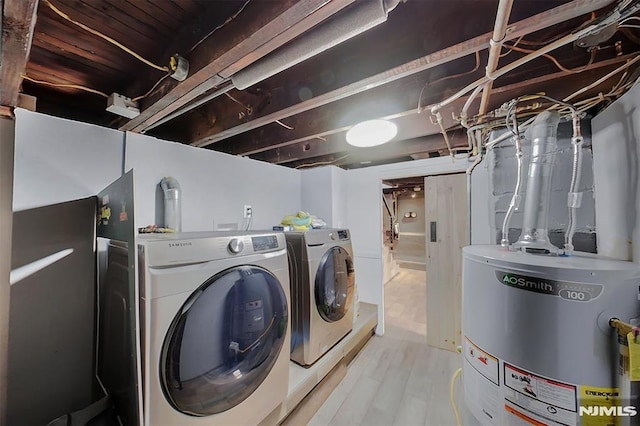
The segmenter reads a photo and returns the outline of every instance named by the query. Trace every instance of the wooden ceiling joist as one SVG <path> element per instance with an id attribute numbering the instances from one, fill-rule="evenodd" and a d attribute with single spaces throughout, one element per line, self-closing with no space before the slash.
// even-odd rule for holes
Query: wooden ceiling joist
<path id="1" fill-rule="evenodd" d="M 276 2 L 267 2 L 248 5 L 246 10 L 227 26 L 206 40 L 187 57 L 191 66 L 190 76 L 161 97 L 151 98 L 139 116 L 122 126 L 120 130 L 141 131 L 223 82 L 227 76 L 261 58 L 347 6 L 355 0 L 283 0 Z"/>
<path id="2" fill-rule="evenodd" d="M 248 122 L 201 137 L 197 140 L 192 141 L 191 145 L 203 147 L 231 137 L 257 128 L 328 104 L 367 91 L 412 75 L 489 48 L 492 33 L 487 33 L 482 35 L 422 57 L 399 66 L 325 93 L 295 104 L 285 105 L 279 110 L 263 116 L 255 116 Z M 570 2 L 509 25 L 505 41 L 510 41 L 599 9 L 611 4 L 614 0 L 575 0 Z"/>
<path id="3" fill-rule="evenodd" d="M 17 105 L 19 91 L 22 80 L 21 75 L 24 71 L 28 59 L 35 25 L 38 0 L 4 0 L 4 5 L 2 19 L 2 49 L 0 55 L 0 106 L 13 107 Z M 7 108 L 3 108 L 1 113 L 6 115 Z"/>

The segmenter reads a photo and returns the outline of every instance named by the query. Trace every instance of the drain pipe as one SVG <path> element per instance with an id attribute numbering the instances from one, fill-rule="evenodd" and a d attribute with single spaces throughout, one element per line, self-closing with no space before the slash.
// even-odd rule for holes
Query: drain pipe
<path id="1" fill-rule="evenodd" d="M 523 230 L 520 239 L 513 245 L 525 253 L 544 254 L 557 254 L 558 248 L 551 244 L 549 240 L 547 226 L 551 187 L 551 180 L 557 146 L 557 129 L 560 119 L 559 113 L 555 111 L 544 111 L 538 115 L 527 132 L 530 134 L 531 144 L 531 156 L 529 167 L 524 209 Z"/>
<path id="2" fill-rule="evenodd" d="M 505 39 L 509 20 L 513 4 L 513 0 L 500 0 L 498 8 L 493 33 L 490 43 L 490 47 L 486 70 L 486 76 L 489 80 L 483 91 L 481 100 L 479 114 L 482 115 L 486 113 L 490 94 L 493 84 L 493 80 L 491 77 L 496 70 L 499 62 L 500 53 Z"/>

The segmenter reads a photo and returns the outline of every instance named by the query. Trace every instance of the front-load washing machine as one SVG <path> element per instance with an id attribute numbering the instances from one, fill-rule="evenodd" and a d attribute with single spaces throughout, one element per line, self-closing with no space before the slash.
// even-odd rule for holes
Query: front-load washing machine
<path id="1" fill-rule="evenodd" d="M 286 245 L 283 233 L 261 233 L 204 232 L 139 236 L 141 345 L 143 380 L 143 424 L 152 426 L 165 425 L 188 426 L 195 425 L 256 425 L 287 398 L 290 338 L 289 309 L 289 283 Z"/>
<path id="2" fill-rule="evenodd" d="M 353 300 L 355 289 L 355 276 L 350 235 L 347 229 L 318 229 L 301 232 L 285 232 L 289 259 L 292 305 L 291 359 L 301 365 L 311 365 L 353 329 Z"/>

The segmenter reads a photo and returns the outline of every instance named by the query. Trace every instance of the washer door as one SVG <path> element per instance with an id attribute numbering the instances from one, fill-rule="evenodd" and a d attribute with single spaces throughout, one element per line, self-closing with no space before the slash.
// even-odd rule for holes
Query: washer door
<path id="1" fill-rule="evenodd" d="M 352 259 L 348 252 L 342 247 L 333 247 L 323 255 L 316 274 L 315 285 L 315 299 L 317 308 L 320 315 L 326 322 L 334 322 L 343 318 L 352 304 L 355 278 L 353 263 Z"/>
<path id="2" fill-rule="evenodd" d="M 288 317 L 286 296 L 280 283 L 275 276 L 266 270 L 255 266 L 239 266 L 223 271 L 208 280 L 188 298 L 172 323 L 164 340 L 161 356 L 159 372 L 163 390 L 170 403 L 180 412 L 195 416 L 206 416 L 222 412 L 238 405 L 252 394 L 269 374 L 281 351 L 285 339 Z"/>

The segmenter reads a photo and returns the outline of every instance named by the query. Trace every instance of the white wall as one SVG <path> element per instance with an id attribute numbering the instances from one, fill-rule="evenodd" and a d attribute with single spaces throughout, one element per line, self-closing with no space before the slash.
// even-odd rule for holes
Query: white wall
<path id="1" fill-rule="evenodd" d="M 10 287 L 9 279 L 11 268 L 12 215 L 13 160 L 14 142 L 15 129 L 13 120 L 1 118 L 0 123 L 0 241 L 4 242 L 0 247 L 0 425 L 4 425 L 6 421 L 7 381 L 8 342 Z"/>
<path id="2" fill-rule="evenodd" d="M 594 169 L 595 203 L 598 253 L 609 257 L 640 262 L 640 135 L 640 84 L 636 86 L 598 115 L 592 121 L 593 165 Z"/>
<path id="3" fill-rule="evenodd" d="M 346 175 L 347 191 L 348 226 L 351 230 L 355 261 L 356 277 L 360 301 L 377 304 L 379 321 L 376 333 L 380 334 L 384 333 L 384 300 L 382 254 L 383 237 L 382 232 L 382 179 L 389 179 L 414 176 L 424 176 L 444 173 L 459 172 L 466 170 L 468 163 L 463 160 L 452 162 L 451 157 L 429 159 L 349 170 Z"/>
<path id="4" fill-rule="evenodd" d="M 15 174 L 14 179 L 13 209 L 15 211 L 83 198 L 94 195 L 120 176 L 122 171 L 123 133 L 115 130 L 40 114 L 20 109 L 16 109 L 16 120 Z"/>
<path id="5" fill-rule="evenodd" d="M 140 227 L 159 222 L 156 217 L 156 205 L 159 183 L 164 176 L 172 176 L 179 181 L 182 192 L 182 231 L 209 231 L 217 229 L 220 224 L 237 224 L 241 228 L 243 224 L 243 205 L 250 204 L 253 210 L 253 221 L 251 229 L 271 229 L 273 225 L 279 224 L 283 216 L 297 212 L 301 205 L 301 182 L 300 171 L 253 160 L 171 142 L 164 141 L 140 134 L 127 133 L 125 170 L 134 169 L 136 203 L 135 208 L 136 226 Z"/>
<path id="6" fill-rule="evenodd" d="M 334 166 L 327 166 L 310 169 L 301 170 L 301 200 L 302 210 L 310 213 L 322 219 L 326 222 L 328 227 L 338 228 L 347 227 L 346 181 L 347 171 Z"/>
<path id="7" fill-rule="evenodd" d="M 348 174 L 346 170 L 337 167 L 331 166 L 332 176 L 332 195 L 333 199 L 332 206 L 332 227 L 339 228 L 348 227 L 348 207 L 347 202 L 348 196 L 347 192 Z"/>
<path id="8" fill-rule="evenodd" d="M 325 221 L 328 227 L 333 227 L 333 196 L 332 167 L 328 167 L 320 167 L 301 170 L 301 210 L 309 213 Z"/>

